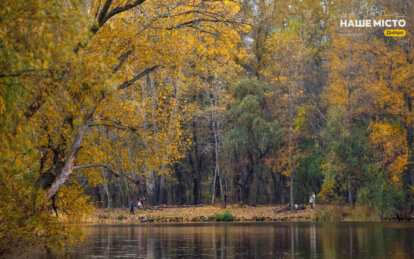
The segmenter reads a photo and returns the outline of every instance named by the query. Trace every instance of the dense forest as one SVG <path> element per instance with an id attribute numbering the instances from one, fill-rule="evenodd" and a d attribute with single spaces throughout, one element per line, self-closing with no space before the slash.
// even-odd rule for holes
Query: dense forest
<path id="1" fill-rule="evenodd" d="M 145 206 L 165 204 L 306 204 L 310 195 L 315 192 L 317 203 L 348 204 L 352 209 L 357 203 L 375 209 L 383 219 L 403 218 L 414 211 L 414 159 L 413 152 L 414 118 L 413 114 L 414 74 L 413 2 L 408 0 L 384 1 L 326 0 L 43 0 L 2 0 L 0 4 L 0 223 L 0 254 L 15 245 L 44 243 L 51 248 L 76 239 L 82 234 L 76 222 L 93 208 L 120 208 L 145 197 Z M 396 15 L 405 18 L 406 37 L 384 37 L 384 28 L 340 28 L 340 19 L 384 19 Z"/>

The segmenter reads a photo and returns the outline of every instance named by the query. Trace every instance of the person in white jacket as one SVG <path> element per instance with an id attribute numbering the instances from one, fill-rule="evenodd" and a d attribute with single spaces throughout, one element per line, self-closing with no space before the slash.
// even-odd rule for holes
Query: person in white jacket
<path id="1" fill-rule="evenodd" d="M 314 193 L 312 193 L 312 194 L 309 198 L 309 202 L 311 205 L 311 209 L 315 209 L 316 199 L 316 197 Z"/>

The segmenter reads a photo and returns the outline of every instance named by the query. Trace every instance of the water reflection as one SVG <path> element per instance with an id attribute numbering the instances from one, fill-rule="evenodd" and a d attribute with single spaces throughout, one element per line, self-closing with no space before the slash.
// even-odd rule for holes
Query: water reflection
<path id="1" fill-rule="evenodd" d="M 199 258 L 203 257 L 218 258 L 385 258 L 411 258 L 414 253 L 414 223 L 408 223 L 259 223 L 246 223 L 212 224 L 200 224 L 165 225 L 147 224 L 128 226 L 117 225 L 107 226 L 93 226 L 86 229 L 88 235 L 85 241 L 77 247 L 68 250 L 66 256 L 72 258 L 112 258 L 119 257 L 142 258 Z"/>

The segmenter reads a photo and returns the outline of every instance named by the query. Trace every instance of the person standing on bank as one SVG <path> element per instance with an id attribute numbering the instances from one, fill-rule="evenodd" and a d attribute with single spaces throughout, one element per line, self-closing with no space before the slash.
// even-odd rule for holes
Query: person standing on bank
<path id="1" fill-rule="evenodd" d="M 135 216 L 134 209 L 134 205 L 133 201 L 131 201 L 130 206 L 130 214 L 134 214 Z"/>
<path id="2" fill-rule="evenodd" d="M 144 206 L 145 196 L 141 196 L 140 199 L 142 208 L 141 206 L 142 209 Z"/>
<path id="3" fill-rule="evenodd" d="M 309 202 L 311 206 L 311 209 L 315 209 L 316 197 L 314 193 L 314 191 L 311 196 L 309 198 Z"/>

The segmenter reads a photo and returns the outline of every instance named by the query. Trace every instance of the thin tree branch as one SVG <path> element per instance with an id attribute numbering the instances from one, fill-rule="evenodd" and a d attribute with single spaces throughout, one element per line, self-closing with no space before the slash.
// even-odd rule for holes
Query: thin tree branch
<path id="1" fill-rule="evenodd" d="M 116 73 L 122 66 L 127 59 L 132 53 L 134 49 L 134 47 L 131 48 L 131 49 L 122 55 L 121 56 L 120 62 L 116 65 L 112 72 L 112 73 Z"/>
<path id="2" fill-rule="evenodd" d="M 198 24 L 204 22 L 222 23 L 233 24 L 244 24 L 241 22 L 229 20 L 213 19 L 200 18 L 200 19 L 191 20 L 186 22 L 184 22 L 178 25 L 176 25 L 166 28 L 166 30 L 170 30 L 182 28 L 192 26 L 190 25 Z"/>
<path id="3" fill-rule="evenodd" d="M 115 15 L 131 9 L 135 7 L 140 5 L 146 1 L 147 0 L 137 0 L 132 3 L 129 3 L 122 7 L 117 7 L 111 10 L 106 16 L 104 21 L 102 22 L 104 23 L 109 19 Z"/>
<path id="4" fill-rule="evenodd" d="M 102 9 L 99 14 L 98 17 L 98 23 L 101 28 L 107 19 L 105 19 L 110 7 L 112 3 L 112 0 L 106 0 L 104 5 L 103 5 Z"/>
<path id="5" fill-rule="evenodd" d="M 127 11 L 144 3 L 147 0 L 137 0 L 131 3 L 128 3 L 123 6 L 118 6 L 110 10 L 110 8 L 112 4 L 112 0 L 106 0 L 98 16 L 98 24 L 94 24 L 91 29 L 92 33 L 95 34 L 97 33 L 99 29 L 103 27 L 103 26 L 109 19 L 117 14 Z"/>
<path id="6" fill-rule="evenodd" d="M 100 126 L 113 128 L 126 131 L 128 130 L 133 132 L 137 132 L 138 130 L 138 129 L 127 125 L 121 124 L 117 124 L 99 123 L 93 123 L 95 124 L 91 124 L 90 127 L 94 127 L 98 126 L 98 127 Z"/>
<path id="7" fill-rule="evenodd" d="M 82 169 L 94 167 L 101 167 L 105 168 L 116 177 L 123 177 L 130 181 L 134 184 L 138 185 L 139 183 L 139 181 L 135 181 L 131 178 L 126 175 L 122 174 L 116 172 L 107 165 L 102 163 L 93 163 L 95 164 L 77 165 L 73 167 L 73 170 L 77 170 Z"/>
<path id="8" fill-rule="evenodd" d="M 123 89 L 129 86 L 134 83 L 141 78 L 155 70 L 156 68 L 160 67 L 160 65 L 156 65 L 146 69 L 142 72 L 137 75 L 130 80 L 126 81 L 118 87 L 118 91 L 119 90 Z"/>

